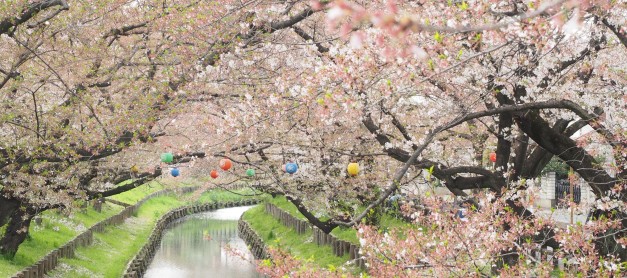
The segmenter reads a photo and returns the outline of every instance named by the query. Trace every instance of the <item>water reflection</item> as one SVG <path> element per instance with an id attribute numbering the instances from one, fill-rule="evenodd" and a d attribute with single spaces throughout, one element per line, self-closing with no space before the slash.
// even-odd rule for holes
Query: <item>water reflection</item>
<path id="1" fill-rule="evenodd" d="M 215 211 L 197 214 L 182 218 L 163 234 L 161 245 L 144 277 L 218 277 L 222 278 L 231 277 L 263 277 L 255 271 L 255 267 L 251 262 L 253 258 L 242 239 L 238 238 L 237 221 L 243 212 L 253 206 L 221 209 Z M 241 251 L 247 256 L 246 260 L 234 255 L 226 249 L 226 245 Z"/>

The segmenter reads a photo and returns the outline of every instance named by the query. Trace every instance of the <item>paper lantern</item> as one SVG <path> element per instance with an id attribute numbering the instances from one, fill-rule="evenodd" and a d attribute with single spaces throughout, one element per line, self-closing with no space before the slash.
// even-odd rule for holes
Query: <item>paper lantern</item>
<path id="1" fill-rule="evenodd" d="M 356 176 L 359 172 L 359 164 L 357 163 L 349 163 L 347 167 L 347 171 L 350 176 Z"/>
<path id="2" fill-rule="evenodd" d="M 227 158 L 224 158 L 220 160 L 219 165 L 220 168 L 226 171 L 230 169 L 232 165 L 232 164 L 231 160 Z"/>
<path id="3" fill-rule="evenodd" d="M 491 152 L 489 155 L 489 158 L 491 162 L 496 162 L 496 154 L 495 152 Z"/>
<path id="4" fill-rule="evenodd" d="M 171 169 L 171 175 L 174 177 L 176 177 L 180 175 L 180 172 L 178 168 L 175 168 Z"/>
<path id="5" fill-rule="evenodd" d="M 286 164 L 283 164 L 282 167 L 282 171 L 285 172 L 286 172 Z"/>
<path id="6" fill-rule="evenodd" d="M 162 153 L 161 156 L 161 161 L 167 163 L 171 163 L 173 160 L 173 154 L 171 153 Z"/>
<path id="7" fill-rule="evenodd" d="M 218 172 L 216 170 L 212 170 L 210 173 L 210 176 L 215 179 L 216 178 L 218 177 Z"/>
<path id="8" fill-rule="evenodd" d="M 296 163 L 287 163 L 285 166 L 286 173 L 293 174 L 298 171 L 298 167 Z"/>
<path id="9" fill-rule="evenodd" d="M 249 168 L 248 170 L 247 168 L 246 175 L 250 177 L 251 177 L 255 175 L 255 170 L 251 168 Z"/>

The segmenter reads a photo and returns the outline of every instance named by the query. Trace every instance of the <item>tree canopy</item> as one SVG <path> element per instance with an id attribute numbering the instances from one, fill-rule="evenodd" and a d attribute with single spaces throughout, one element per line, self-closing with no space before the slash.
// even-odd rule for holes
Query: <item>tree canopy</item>
<path id="1" fill-rule="evenodd" d="M 255 187 L 268 193 L 286 195 L 312 223 L 327 232 L 339 225 L 355 226 L 397 190 L 437 182 L 478 208 L 477 227 L 491 223 L 505 234 L 516 227 L 534 227 L 506 239 L 508 244 L 476 247 L 492 251 L 490 257 L 516 264 L 506 249 L 526 250 L 518 243 L 525 237 L 539 244 L 568 249 L 554 228 L 537 222 L 532 205 L 519 196 L 554 157 L 569 165 L 591 188 L 597 200 L 591 211 L 592 218 L 610 217 L 606 224 L 586 228 L 580 233 L 597 239 L 612 236 L 612 242 L 591 247 L 605 260 L 625 262 L 627 126 L 627 62 L 627 9 L 625 1 L 212 1 L 23 1 L 9 1 L 0 8 L 0 41 L 3 50 L 0 62 L 0 139 L 0 187 L 0 224 L 28 219 L 41 210 L 71 205 L 72 201 L 117 193 L 115 183 L 135 177 L 135 185 L 162 175 L 160 169 L 152 169 L 160 148 L 171 148 L 181 157 L 207 155 L 209 163 L 198 165 L 197 174 L 206 174 L 217 164 L 216 157 L 229 157 L 238 169 L 255 168 Z M 129 167 L 144 155 L 133 148 L 141 145 L 153 148 L 139 173 L 131 175 Z M 413 271 L 417 262 L 383 263 L 380 269 Z M 506 223 L 491 218 L 511 209 L 518 218 Z M 360 172 L 355 178 L 345 172 L 349 162 L 359 162 Z M 282 173 L 282 164 L 296 162 L 299 170 L 293 175 Z M 0 251 L 14 253 L 18 246 L 5 246 L 3 240 Z M 221 182 L 246 177 L 234 171 Z M 487 162 L 489 152 L 496 152 L 496 163 Z M 364 237 L 378 237 L 364 226 Z M 495 198 L 488 206 L 481 197 Z M 443 254 L 443 266 L 452 259 Z M 167 141 L 173 134 L 184 139 Z"/>

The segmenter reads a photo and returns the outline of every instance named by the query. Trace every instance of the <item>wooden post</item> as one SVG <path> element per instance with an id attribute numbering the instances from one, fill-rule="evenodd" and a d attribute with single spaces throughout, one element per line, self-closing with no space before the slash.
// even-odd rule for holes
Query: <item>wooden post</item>
<path id="1" fill-rule="evenodd" d="M 356 246 L 352 244 L 350 244 L 349 247 L 349 258 L 350 260 L 354 260 L 356 258 L 355 253 Z"/>
<path id="2" fill-rule="evenodd" d="M 38 267 L 36 266 L 32 266 L 30 269 L 29 274 L 30 272 L 30 277 L 39 277 Z"/>
<path id="3" fill-rule="evenodd" d="M 45 267 L 43 261 L 38 261 L 40 262 L 37 262 L 36 266 L 38 270 L 38 275 L 39 277 L 43 277 L 44 271 L 45 271 Z"/>
<path id="4" fill-rule="evenodd" d="M 571 198 L 570 213 L 570 224 L 572 225 L 574 221 L 573 222 L 574 214 L 574 210 L 573 206 L 574 200 L 574 172 L 572 167 L 570 167 L 569 175 L 570 193 Z"/>

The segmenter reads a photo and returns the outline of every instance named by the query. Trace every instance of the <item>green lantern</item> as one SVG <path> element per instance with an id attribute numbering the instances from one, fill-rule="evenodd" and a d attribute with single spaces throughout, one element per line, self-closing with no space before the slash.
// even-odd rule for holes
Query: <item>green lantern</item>
<path id="1" fill-rule="evenodd" d="M 247 168 L 246 175 L 250 177 L 251 177 L 255 175 L 255 170 L 251 168 L 249 168 L 248 170 Z"/>
<path id="2" fill-rule="evenodd" d="M 173 154 L 171 153 L 162 153 L 161 156 L 161 161 L 167 163 L 171 163 L 173 160 Z"/>

